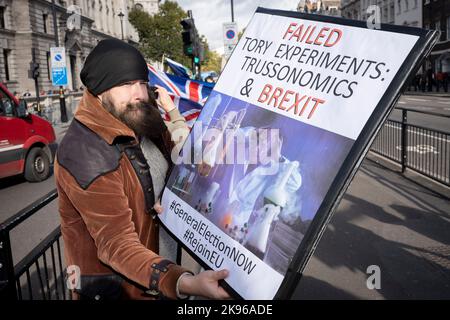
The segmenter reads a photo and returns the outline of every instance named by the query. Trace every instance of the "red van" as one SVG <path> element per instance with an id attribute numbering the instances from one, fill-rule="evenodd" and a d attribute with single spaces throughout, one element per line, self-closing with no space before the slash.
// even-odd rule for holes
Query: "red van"
<path id="1" fill-rule="evenodd" d="M 46 179 L 50 176 L 51 172 L 50 168 L 53 161 L 57 146 L 55 133 L 51 124 L 47 121 L 35 115 L 28 113 L 25 100 L 19 100 L 10 93 L 4 85 L 0 83 L 0 178 L 19 174 L 23 174 L 26 180 L 33 182 L 41 181 Z"/>

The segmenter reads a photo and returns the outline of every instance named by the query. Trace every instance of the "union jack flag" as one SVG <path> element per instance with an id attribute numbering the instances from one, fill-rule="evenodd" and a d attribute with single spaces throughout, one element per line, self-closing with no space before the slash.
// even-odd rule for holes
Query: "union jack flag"
<path id="1" fill-rule="evenodd" d="M 168 58 L 165 58 L 165 62 L 170 68 L 174 75 L 179 76 L 179 77 L 190 78 L 190 76 L 189 74 L 191 73 L 189 69 L 181 64 L 175 61 Z"/>
<path id="2" fill-rule="evenodd" d="M 213 84 L 172 75 L 157 70 L 152 66 L 148 64 L 149 74 L 149 83 L 152 85 L 158 85 L 167 89 L 172 99 L 182 115 L 186 120 L 188 126 L 192 127 L 202 108 L 214 86 Z M 168 120 L 168 115 L 164 113 L 163 117 Z"/>

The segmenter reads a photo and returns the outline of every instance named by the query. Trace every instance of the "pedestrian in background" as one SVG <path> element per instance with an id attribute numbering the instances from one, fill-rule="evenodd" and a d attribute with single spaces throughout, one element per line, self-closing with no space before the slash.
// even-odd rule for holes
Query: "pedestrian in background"
<path id="1" fill-rule="evenodd" d="M 440 87 L 443 86 L 443 74 L 440 70 L 439 72 L 437 72 L 435 77 L 436 81 L 436 91 L 438 92 L 440 91 Z"/>
<path id="2" fill-rule="evenodd" d="M 443 72 L 443 87 L 445 92 L 447 93 L 448 91 L 449 75 L 449 73 L 447 72 Z"/>
<path id="3" fill-rule="evenodd" d="M 433 90 L 433 85 L 434 79 L 433 81 L 434 74 L 431 68 L 430 67 L 427 71 L 427 90 L 428 92 L 432 92 Z"/>

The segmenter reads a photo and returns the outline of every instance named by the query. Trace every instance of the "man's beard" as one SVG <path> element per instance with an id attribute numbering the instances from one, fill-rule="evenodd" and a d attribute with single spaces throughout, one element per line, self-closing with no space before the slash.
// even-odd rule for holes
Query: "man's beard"
<path id="1" fill-rule="evenodd" d="M 119 112 L 112 101 L 111 97 L 107 93 L 103 99 L 102 104 L 111 114 L 133 130 L 138 137 L 146 137 L 152 139 L 160 137 L 168 129 L 164 122 L 154 100 L 150 98 L 148 102 L 128 103 L 124 111 Z"/>

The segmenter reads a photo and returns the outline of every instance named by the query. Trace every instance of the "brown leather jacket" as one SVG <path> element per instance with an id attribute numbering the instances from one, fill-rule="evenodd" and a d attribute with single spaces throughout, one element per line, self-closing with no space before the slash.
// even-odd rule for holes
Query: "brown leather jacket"
<path id="1" fill-rule="evenodd" d="M 153 299 L 163 296 L 176 299 L 176 282 L 185 269 L 169 262 L 157 254 L 158 250 L 158 222 L 152 218 L 150 210 L 154 203 L 152 186 L 148 166 L 139 162 L 139 156 L 136 161 L 144 169 L 134 170 L 131 159 L 135 159 L 135 156 L 117 147 L 122 142 L 136 146 L 137 142 L 134 132 L 104 109 L 97 98 L 85 91 L 76 112 L 75 117 L 59 147 L 55 164 L 55 174 L 59 200 L 59 208 L 64 245 L 66 266 L 78 266 L 81 274 L 81 282 L 69 275 L 75 287 L 78 283 L 82 287 L 76 291 L 75 298 L 115 299 L 120 298 L 143 299 Z M 173 122 L 181 117 L 177 111 L 169 115 Z M 142 184 L 141 172 L 147 179 L 147 185 Z"/>

